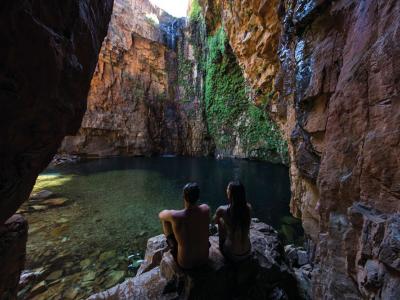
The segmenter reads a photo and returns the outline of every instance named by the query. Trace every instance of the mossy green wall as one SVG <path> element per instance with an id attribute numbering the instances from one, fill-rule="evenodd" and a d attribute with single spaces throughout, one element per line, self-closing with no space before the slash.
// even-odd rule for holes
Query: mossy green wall
<path id="1" fill-rule="evenodd" d="M 179 83 L 185 92 L 187 101 L 197 95 L 204 110 L 209 133 L 215 144 L 217 152 L 232 155 L 234 150 L 241 152 L 242 157 L 278 162 L 288 163 L 287 145 L 278 128 L 271 120 L 266 111 L 268 100 L 272 95 L 265 95 L 263 104 L 259 107 L 254 104 L 250 97 L 250 92 L 246 85 L 242 71 L 230 46 L 222 26 L 211 35 L 206 32 L 206 27 L 199 3 L 195 0 L 192 4 L 189 14 L 190 37 L 189 41 L 193 48 L 193 53 L 197 66 L 197 72 L 202 76 L 204 83 L 201 87 L 189 80 L 193 67 L 184 55 L 179 55 Z"/>
<path id="2" fill-rule="evenodd" d="M 209 130 L 216 144 L 217 148 L 223 152 L 230 152 L 238 141 L 246 157 L 254 158 L 278 162 L 287 162 L 287 146 L 282 137 L 278 128 L 270 119 L 266 112 L 265 107 L 258 107 L 254 105 L 250 98 L 248 89 L 240 67 L 238 64 L 230 46 L 222 26 L 214 35 L 208 37 L 207 46 L 207 56 L 205 68 L 206 79 L 205 82 L 205 100 L 207 121 Z"/>

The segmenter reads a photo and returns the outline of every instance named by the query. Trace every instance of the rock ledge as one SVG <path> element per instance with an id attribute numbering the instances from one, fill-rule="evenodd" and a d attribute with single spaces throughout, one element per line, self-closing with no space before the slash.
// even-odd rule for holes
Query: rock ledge
<path id="1" fill-rule="evenodd" d="M 228 263 L 219 251 L 218 242 L 218 236 L 214 235 L 209 238 L 211 243 L 209 261 L 206 267 L 202 270 L 184 273 L 176 264 L 167 248 L 165 236 L 161 235 L 149 239 L 147 246 L 145 260 L 135 276 L 108 290 L 91 296 L 89 300 L 108 299 L 299 299 L 293 273 L 287 264 L 283 247 L 278 237 L 278 233 L 270 226 L 253 219 L 250 232 L 252 247 L 252 256 L 247 261 L 233 265 Z"/>

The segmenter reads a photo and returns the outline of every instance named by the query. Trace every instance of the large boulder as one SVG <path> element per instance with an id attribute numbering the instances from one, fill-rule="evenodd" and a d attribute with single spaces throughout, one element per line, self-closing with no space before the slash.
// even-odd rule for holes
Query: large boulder
<path id="1" fill-rule="evenodd" d="M 26 221 L 21 215 L 15 215 L 8 219 L 4 225 L 0 225 L 0 299 L 16 299 L 20 274 L 24 267 L 25 261 L 27 236 L 28 232 L 28 226 Z"/>
<path id="2" fill-rule="evenodd" d="M 89 300 L 112 299 L 230 299 L 234 297 L 238 299 L 298 299 L 296 284 L 293 274 L 286 262 L 282 245 L 275 230 L 271 227 L 263 223 L 253 221 L 250 232 L 252 247 L 252 256 L 247 260 L 237 264 L 228 263 L 219 250 L 218 243 L 218 235 L 210 236 L 211 245 L 208 264 L 201 270 L 183 272 L 177 265 L 168 249 L 164 234 L 151 238 L 148 242 L 145 259 L 136 276 L 104 292 L 91 296 Z"/>
<path id="3" fill-rule="evenodd" d="M 86 106 L 86 101 L 92 76 L 95 69 L 101 44 L 106 34 L 114 0 L 66 0 L 62 1 L 16 0 L 3 0 L 0 5 L 0 38 L 1 42 L 0 53 L 0 115 L 0 225 L 5 222 L 29 196 L 38 174 L 48 165 L 65 135 L 75 133 L 79 128 Z"/>

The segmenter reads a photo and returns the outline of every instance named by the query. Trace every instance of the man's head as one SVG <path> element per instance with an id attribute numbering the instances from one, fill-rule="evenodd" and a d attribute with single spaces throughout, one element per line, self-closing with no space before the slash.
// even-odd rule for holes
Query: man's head
<path id="1" fill-rule="evenodd" d="M 193 182 L 185 185 L 183 189 L 183 196 L 185 201 L 191 204 L 195 204 L 199 198 L 200 190 L 198 184 L 194 182 Z"/>

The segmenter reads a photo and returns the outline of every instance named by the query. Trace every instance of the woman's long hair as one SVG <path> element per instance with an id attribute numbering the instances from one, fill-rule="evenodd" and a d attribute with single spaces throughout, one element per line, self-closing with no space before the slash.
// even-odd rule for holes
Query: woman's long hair
<path id="1" fill-rule="evenodd" d="M 228 214 L 230 215 L 232 224 L 234 231 L 237 228 L 244 229 L 249 227 L 250 223 L 250 213 L 247 204 L 246 198 L 245 189 L 242 183 L 238 181 L 230 181 L 227 188 L 230 194 L 230 204 L 228 210 Z"/>

